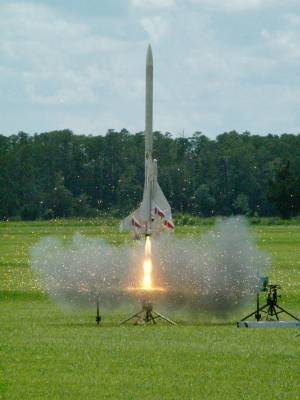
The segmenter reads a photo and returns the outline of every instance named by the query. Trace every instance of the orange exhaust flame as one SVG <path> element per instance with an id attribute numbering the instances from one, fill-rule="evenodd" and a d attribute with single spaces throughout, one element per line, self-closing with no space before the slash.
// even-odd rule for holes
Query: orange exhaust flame
<path id="1" fill-rule="evenodd" d="M 152 268 L 151 249 L 151 241 L 149 236 L 146 237 L 145 248 L 145 255 L 143 269 L 144 267 L 144 275 L 142 288 L 146 290 L 151 290 L 152 288 Z"/>
<path id="2" fill-rule="evenodd" d="M 152 278 L 152 263 L 151 244 L 151 240 L 149 236 L 147 236 L 145 242 L 144 257 L 143 270 L 144 274 L 142 279 L 141 286 L 133 287 L 129 287 L 126 289 L 130 292 L 142 294 L 144 296 L 146 292 L 148 297 L 150 294 L 156 294 L 159 292 L 165 292 L 166 290 L 165 288 L 161 287 L 154 286 L 154 284 Z"/>

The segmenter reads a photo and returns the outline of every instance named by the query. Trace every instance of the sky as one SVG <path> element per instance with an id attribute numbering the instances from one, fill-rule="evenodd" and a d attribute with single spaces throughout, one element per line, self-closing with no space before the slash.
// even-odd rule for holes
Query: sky
<path id="1" fill-rule="evenodd" d="M 154 129 L 188 137 L 198 130 L 212 138 L 223 132 L 235 129 L 240 132 L 249 131 L 254 134 L 300 133 L 300 0 L 91 0 L 87 1 L 75 0 L 14 1 L 0 0 L 0 134 L 9 135 L 24 131 L 30 134 L 67 128 L 78 134 L 105 134 L 109 128 L 117 130 L 125 128 L 132 132 L 144 131 L 145 64 L 148 42 L 152 45 L 154 64 Z"/>

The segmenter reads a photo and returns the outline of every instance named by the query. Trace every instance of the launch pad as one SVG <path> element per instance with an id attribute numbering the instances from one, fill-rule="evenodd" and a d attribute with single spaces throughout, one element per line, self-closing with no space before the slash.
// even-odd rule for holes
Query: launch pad
<path id="1" fill-rule="evenodd" d="M 178 325 L 173 320 L 159 312 L 155 308 L 154 304 L 157 303 L 161 304 L 164 300 L 164 298 L 169 291 L 160 287 L 156 287 L 149 290 L 145 289 L 141 287 L 129 287 L 124 289 L 119 289 L 115 288 L 111 290 L 115 293 L 117 297 L 128 299 L 128 295 L 132 299 L 138 304 L 140 304 L 140 310 L 137 312 L 129 316 L 120 322 L 119 325 L 123 325 L 130 321 L 133 321 L 135 325 L 147 325 L 156 324 L 160 320 L 164 321 L 172 325 Z M 102 291 L 97 294 L 96 299 L 96 322 L 98 326 L 101 324 L 102 319 L 100 311 L 101 297 L 105 296 L 105 292 Z"/>
<path id="2" fill-rule="evenodd" d="M 149 302 L 146 302 L 142 304 L 142 309 L 138 312 L 132 315 L 120 322 L 120 325 L 124 324 L 132 320 L 134 320 L 136 325 L 137 324 L 156 324 L 156 319 L 161 319 L 167 322 L 172 325 L 177 325 L 176 323 L 169 318 L 158 312 L 153 309 L 153 304 Z"/>
<path id="3" fill-rule="evenodd" d="M 157 287 L 150 290 L 146 290 L 143 288 L 128 288 L 128 293 L 138 301 L 141 305 L 141 309 L 137 313 L 133 314 L 120 322 L 119 326 L 132 320 L 135 321 L 135 324 L 156 324 L 156 320 L 160 319 L 165 321 L 172 325 L 177 325 L 176 323 L 166 316 L 160 313 L 154 309 L 154 304 L 157 299 L 166 294 L 166 290 L 162 288 Z"/>

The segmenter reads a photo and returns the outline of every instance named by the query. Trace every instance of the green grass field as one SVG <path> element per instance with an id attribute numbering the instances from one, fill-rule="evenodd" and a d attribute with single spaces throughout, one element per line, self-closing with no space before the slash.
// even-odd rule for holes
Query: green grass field
<path id="1" fill-rule="evenodd" d="M 48 235 L 69 238 L 76 232 L 91 236 L 99 236 L 116 245 L 130 239 L 125 235 L 118 234 L 117 222 L 113 220 L 99 222 L 77 221 L 30 222 L 0 222 L 0 399 L 7 399 L 228 399 L 300 399 L 300 337 L 295 337 L 297 331 L 289 329 L 251 330 L 236 329 L 235 321 L 184 325 L 175 327 L 163 325 L 149 326 L 117 326 L 118 316 L 105 315 L 102 327 L 95 326 L 95 313 L 87 312 L 70 315 L 63 312 L 40 291 L 39 284 L 30 271 L 29 260 L 29 249 L 40 238 Z M 253 226 L 249 229 L 256 232 L 259 247 L 268 251 L 272 258 L 272 267 L 269 273 L 270 281 L 282 284 L 282 304 L 298 315 L 300 310 L 300 227 L 291 225 Z M 199 236 L 210 227 L 202 225 L 179 226 L 176 235 L 183 236 L 191 233 Z M 242 313 L 253 309 L 251 304 Z"/>

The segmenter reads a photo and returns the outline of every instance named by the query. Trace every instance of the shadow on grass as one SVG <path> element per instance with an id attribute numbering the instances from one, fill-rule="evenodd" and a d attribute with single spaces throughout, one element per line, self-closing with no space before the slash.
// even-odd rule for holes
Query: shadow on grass
<path id="1" fill-rule="evenodd" d="M 49 325 L 53 326 L 69 328 L 91 328 L 98 329 L 113 328 L 111 327 L 118 328 L 116 327 L 123 328 L 134 328 L 143 327 L 162 328 L 169 327 L 173 329 L 184 327 L 192 327 L 196 328 L 211 327 L 216 327 L 235 326 L 236 322 L 195 322 L 189 321 L 191 322 L 183 321 L 177 322 L 176 326 L 168 324 L 164 322 L 153 324 L 145 324 L 129 323 L 120 325 L 120 322 L 122 319 L 118 320 L 112 321 L 104 321 L 97 325 L 96 322 L 66 322 L 64 323 L 60 322 L 54 323 L 49 323 Z"/>
<path id="2" fill-rule="evenodd" d="M 106 328 L 117 327 L 119 323 L 115 322 L 107 322 L 103 324 L 97 325 L 96 322 L 81 322 L 75 323 L 77 322 L 72 322 L 60 323 L 62 322 L 57 323 L 53 322 L 55 323 L 49 323 L 48 325 L 53 327 L 72 328 L 90 328 L 101 329 Z"/>
<path id="3" fill-rule="evenodd" d="M 198 320 L 192 321 L 193 320 L 183 321 L 184 320 L 179 321 L 177 320 L 176 322 L 178 326 L 185 327 L 203 328 L 206 327 L 220 327 L 233 326 L 237 323 L 236 322 L 231 320 L 229 321 L 207 321 L 203 320 L 203 321 Z"/>

